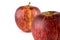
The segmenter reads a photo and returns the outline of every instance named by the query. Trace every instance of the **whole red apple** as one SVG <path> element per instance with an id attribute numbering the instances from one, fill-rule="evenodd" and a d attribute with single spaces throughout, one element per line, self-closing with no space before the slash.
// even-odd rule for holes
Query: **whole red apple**
<path id="1" fill-rule="evenodd" d="M 20 6 L 16 11 L 15 16 L 15 20 L 17 25 L 22 31 L 27 32 L 31 32 L 31 27 L 32 21 L 36 15 L 37 15 L 41 12 L 40 11 L 37 7 L 31 6 L 30 7 L 30 2 L 28 5 L 24 6 Z"/>
<path id="2" fill-rule="evenodd" d="M 37 15 L 34 19 L 32 23 L 32 32 L 34 39 L 35 40 L 60 40 L 60 13 L 55 11 L 49 11 L 45 12 L 42 12 L 42 14 Z"/>

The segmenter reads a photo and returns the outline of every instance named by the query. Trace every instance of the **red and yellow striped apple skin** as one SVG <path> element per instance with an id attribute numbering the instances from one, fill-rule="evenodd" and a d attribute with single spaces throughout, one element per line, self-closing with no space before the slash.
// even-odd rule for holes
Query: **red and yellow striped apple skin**
<path id="1" fill-rule="evenodd" d="M 32 6 L 27 6 L 29 5 L 25 6 L 22 6 L 17 9 L 15 15 L 15 19 L 16 23 L 19 28 L 20 29 L 25 32 L 31 32 L 31 27 L 32 21 L 36 15 L 40 14 L 40 10 L 36 7 Z"/>

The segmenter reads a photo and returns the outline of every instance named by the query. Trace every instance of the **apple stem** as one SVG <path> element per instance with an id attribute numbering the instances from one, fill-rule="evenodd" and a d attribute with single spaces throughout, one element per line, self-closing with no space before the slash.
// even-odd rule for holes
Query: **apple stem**
<path id="1" fill-rule="evenodd" d="M 31 2 L 29 2 L 28 6 L 30 6 Z"/>

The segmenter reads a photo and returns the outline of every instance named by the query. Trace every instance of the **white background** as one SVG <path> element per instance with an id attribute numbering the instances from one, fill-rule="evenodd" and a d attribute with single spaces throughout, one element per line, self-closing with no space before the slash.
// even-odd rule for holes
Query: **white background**
<path id="1" fill-rule="evenodd" d="M 31 5 L 38 7 L 41 11 L 41 12 L 50 10 L 50 11 L 54 10 L 55 11 L 59 11 L 60 13 L 60 1 L 58 0 L 0 0 L 0 40 L 34 40 L 32 34 L 33 33 L 25 33 L 20 30 L 17 26 L 15 22 L 15 17 L 14 19 L 15 12 L 18 7 L 23 5 L 27 5 L 29 1 L 30 3 L 31 1 Z"/>

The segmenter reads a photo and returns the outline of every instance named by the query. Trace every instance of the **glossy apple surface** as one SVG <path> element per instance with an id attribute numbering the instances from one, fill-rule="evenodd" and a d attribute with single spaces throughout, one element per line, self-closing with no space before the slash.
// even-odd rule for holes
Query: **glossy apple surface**
<path id="1" fill-rule="evenodd" d="M 60 13 L 55 11 L 48 11 L 46 12 L 42 12 L 42 14 L 40 14 L 34 18 L 33 22 L 32 23 L 32 34 L 34 38 L 34 40 L 60 40 Z"/>
<path id="2" fill-rule="evenodd" d="M 17 25 L 22 31 L 27 32 L 31 32 L 31 27 L 32 21 L 36 15 L 38 15 L 40 12 L 40 10 L 36 7 L 28 5 L 26 6 L 22 6 L 17 9 L 15 15 L 15 20 Z"/>

